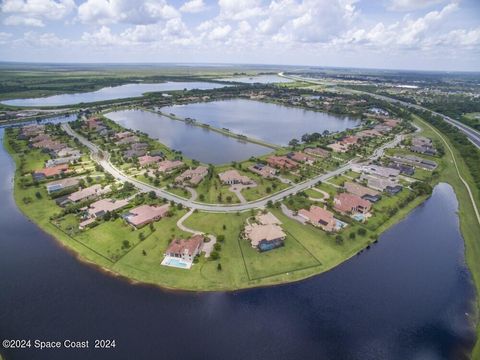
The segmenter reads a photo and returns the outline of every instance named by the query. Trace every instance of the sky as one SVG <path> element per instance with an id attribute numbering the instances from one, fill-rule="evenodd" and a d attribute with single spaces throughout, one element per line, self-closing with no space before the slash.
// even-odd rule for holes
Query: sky
<path id="1" fill-rule="evenodd" d="M 0 0 L 0 61 L 44 62 L 199 63 L 240 63 L 424 70 L 480 71 L 480 0 L 210 0 Z"/>

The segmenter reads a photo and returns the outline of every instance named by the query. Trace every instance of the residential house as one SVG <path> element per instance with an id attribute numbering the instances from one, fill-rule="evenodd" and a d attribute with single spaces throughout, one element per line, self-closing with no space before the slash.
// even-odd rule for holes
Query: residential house
<path id="1" fill-rule="evenodd" d="M 401 162 L 393 161 L 391 161 L 388 166 L 388 167 L 399 170 L 401 174 L 408 175 L 406 176 L 410 176 L 414 175 L 415 171 L 415 168 L 412 166 L 405 164 Z"/>
<path id="2" fill-rule="evenodd" d="M 161 206 L 142 205 L 130 210 L 124 217 L 125 220 L 134 227 L 139 228 L 145 225 L 159 220 L 167 215 L 169 208 L 169 203 Z"/>
<path id="3" fill-rule="evenodd" d="M 269 178 L 273 177 L 276 173 L 276 169 L 267 165 L 261 164 L 262 163 L 257 163 L 257 164 L 250 166 L 248 169 L 254 173 L 255 173 L 265 178 Z"/>
<path id="4" fill-rule="evenodd" d="M 390 192 L 393 190 L 397 191 L 402 189 L 398 184 L 396 180 L 375 175 L 369 174 L 363 174 L 360 178 L 361 181 L 367 181 L 367 186 L 371 188 L 379 191 L 383 191 Z"/>
<path id="5" fill-rule="evenodd" d="M 236 170 L 228 170 L 226 171 L 218 174 L 220 180 L 223 184 L 230 185 L 240 184 L 245 185 L 249 185 L 253 183 L 251 179 L 246 176 L 242 175 Z"/>
<path id="6" fill-rule="evenodd" d="M 140 156 L 138 159 L 140 166 L 143 167 L 162 161 L 162 157 L 158 156 L 144 155 L 145 156 Z"/>
<path id="7" fill-rule="evenodd" d="M 400 163 L 411 165 L 430 171 L 432 171 L 436 169 L 438 165 L 435 161 L 430 160 L 426 159 L 413 155 L 404 155 L 402 156 L 398 156 L 392 157 L 393 160 Z"/>
<path id="8" fill-rule="evenodd" d="M 100 184 L 96 184 L 77 191 L 70 194 L 66 199 L 65 203 L 71 202 L 76 203 L 87 200 L 99 197 L 100 196 L 109 193 L 111 190 L 110 186 L 103 187 Z"/>
<path id="9" fill-rule="evenodd" d="M 46 184 L 46 189 L 48 194 L 50 194 L 72 188 L 77 187 L 79 184 L 79 179 L 77 178 L 64 178 L 66 179 L 61 179 L 56 181 L 50 182 Z"/>
<path id="10" fill-rule="evenodd" d="M 304 151 L 305 153 L 323 158 L 327 158 L 330 153 L 330 152 L 322 148 L 318 147 L 308 147 L 304 149 Z"/>
<path id="11" fill-rule="evenodd" d="M 297 162 L 304 163 L 311 165 L 315 162 L 315 158 L 302 152 L 294 152 L 287 154 L 287 157 L 292 160 Z"/>
<path id="12" fill-rule="evenodd" d="M 124 145 L 136 143 L 139 141 L 139 137 L 134 135 L 127 137 L 121 139 L 116 142 L 114 143 L 119 146 Z"/>
<path id="13" fill-rule="evenodd" d="M 344 186 L 345 190 L 349 193 L 360 197 L 371 202 L 376 202 L 381 199 L 381 196 L 379 192 L 375 190 L 371 189 L 360 184 L 355 182 L 345 182 Z"/>
<path id="14" fill-rule="evenodd" d="M 244 229 L 245 238 L 250 241 L 252 247 L 260 251 L 267 251 L 284 245 L 284 242 L 286 235 L 280 226 L 281 222 L 271 213 L 263 214 L 255 216 L 256 223 L 247 224 Z"/>
<path id="15" fill-rule="evenodd" d="M 166 250 L 164 255 L 173 258 L 179 258 L 189 263 L 192 263 L 195 257 L 200 253 L 204 240 L 204 236 L 200 234 L 197 234 L 187 239 L 175 239 L 171 242 Z"/>
<path id="16" fill-rule="evenodd" d="M 72 155 L 74 156 L 64 157 L 52 159 L 47 160 L 46 164 L 45 165 L 48 169 L 48 167 L 52 167 L 63 164 L 70 164 L 74 162 L 80 158 L 80 156 L 78 155 Z"/>
<path id="17" fill-rule="evenodd" d="M 63 148 L 52 153 L 56 157 L 79 156 L 81 156 L 81 154 L 80 150 L 74 149 L 70 147 L 67 147 Z"/>
<path id="18" fill-rule="evenodd" d="M 34 180 L 41 180 L 47 178 L 58 176 L 67 172 L 69 167 L 68 164 L 61 164 L 63 165 L 58 165 L 53 167 L 45 168 L 38 170 L 33 171 L 33 176 Z"/>
<path id="19" fill-rule="evenodd" d="M 412 138 L 412 145 L 410 148 L 411 151 L 419 153 L 433 156 L 437 153 L 434 147 L 431 139 L 425 137 L 419 136 Z"/>
<path id="20" fill-rule="evenodd" d="M 355 214 L 357 213 L 366 214 L 370 211 L 372 204 L 368 201 L 356 195 L 348 193 L 341 193 L 334 197 L 334 209 L 339 212 L 345 214 Z"/>
<path id="21" fill-rule="evenodd" d="M 329 148 L 334 152 L 336 152 L 343 153 L 348 151 L 349 147 L 344 144 L 340 142 L 334 142 L 336 143 L 328 144 L 327 147 Z"/>
<path id="22" fill-rule="evenodd" d="M 325 209 L 318 206 L 312 205 L 309 210 L 301 209 L 298 211 L 298 215 L 305 219 L 314 226 L 319 227 L 328 232 L 331 232 L 337 230 L 337 221 L 334 217 L 333 213 Z"/>
<path id="23" fill-rule="evenodd" d="M 104 216 L 108 212 L 113 212 L 125 207 L 130 203 L 127 199 L 114 200 L 116 199 L 101 199 L 89 205 L 86 211 L 89 218 L 100 218 Z"/>
<path id="24" fill-rule="evenodd" d="M 182 174 L 176 177 L 175 182 L 178 183 L 183 183 L 187 182 L 191 184 L 192 185 L 198 185 L 205 177 L 208 173 L 208 168 L 204 166 L 198 166 L 197 168 L 193 169 L 188 169 L 182 173 Z"/>
<path id="25" fill-rule="evenodd" d="M 293 160 L 292 160 L 285 156 L 271 156 L 267 158 L 267 162 L 271 167 L 283 169 L 293 169 L 297 167 L 298 167 L 299 163 Z"/>
<path id="26" fill-rule="evenodd" d="M 163 160 L 165 161 L 161 161 L 158 165 L 158 171 L 160 172 L 167 173 L 172 171 L 185 165 L 184 164 L 182 161 L 176 160 Z"/>
<path id="27" fill-rule="evenodd" d="M 397 169 L 390 168 L 372 164 L 368 165 L 362 165 L 354 164 L 352 167 L 352 171 L 354 171 L 360 173 L 370 174 L 379 176 L 387 178 L 396 178 L 400 173 L 401 172 Z"/>

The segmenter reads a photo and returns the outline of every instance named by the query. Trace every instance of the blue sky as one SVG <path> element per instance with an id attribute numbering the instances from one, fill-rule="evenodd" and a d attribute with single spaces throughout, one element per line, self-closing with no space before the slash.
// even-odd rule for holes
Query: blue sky
<path id="1" fill-rule="evenodd" d="M 251 0 L 0 0 L 0 61 L 74 62 L 196 62 L 280 64 L 404 69 L 480 71 L 480 1 L 474 0 Z"/>

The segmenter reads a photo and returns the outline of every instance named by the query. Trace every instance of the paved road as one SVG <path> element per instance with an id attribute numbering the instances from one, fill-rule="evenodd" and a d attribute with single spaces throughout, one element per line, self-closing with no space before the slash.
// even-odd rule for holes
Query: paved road
<path id="1" fill-rule="evenodd" d="M 352 165 L 352 161 L 328 173 L 320 175 L 301 183 L 296 184 L 289 188 L 262 199 L 242 204 L 225 205 L 221 204 L 210 204 L 200 203 L 182 198 L 175 195 L 126 175 L 109 161 L 109 154 L 102 151 L 99 147 L 82 136 L 73 130 L 69 124 L 65 123 L 61 125 L 64 131 L 71 136 L 77 138 L 80 142 L 91 150 L 92 154 L 92 159 L 102 166 L 105 171 L 109 173 L 116 179 L 123 182 L 127 181 L 131 183 L 140 190 L 146 192 L 154 191 L 158 196 L 182 205 L 191 209 L 195 209 L 212 212 L 233 212 L 244 211 L 256 208 L 261 208 L 265 207 L 269 201 L 275 202 L 281 200 L 290 195 L 294 194 L 311 187 L 318 183 L 319 181 L 323 182 L 350 169 Z M 379 147 L 370 158 L 375 159 L 383 154 L 386 148 L 393 147 L 401 141 L 401 135 L 397 135 L 394 140 Z"/>
<path id="2" fill-rule="evenodd" d="M 447 116 L 431 110 L 422 106 L 399 100 L 389 97 L 364 91 L 357 90 L 345 88 L 341 88 L 342 91 L 351 92 L 349 93 L 365 94 L 381 100 L 383 100 L 395 104 L 404 106 L 408 108 L 413 108 L 418 110 L 427 111 L 435 115 L 440 116 L 443 120 L 461 130 L 476 147 L 480 149 L 480 132 L 458 121 Z M 321 82 L 314 79 L 307 78 L 296 76 L 285 75 L 282 73 L 278 73 L 279 76 L 293 80 L 296 80 L 310 83 L 320 85 L 325 84 Z"/>

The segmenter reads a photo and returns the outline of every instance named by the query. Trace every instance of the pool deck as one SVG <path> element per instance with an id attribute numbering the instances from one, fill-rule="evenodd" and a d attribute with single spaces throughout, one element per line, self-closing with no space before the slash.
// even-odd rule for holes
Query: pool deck
<path id="1" fill-rule="evenodd" d="M 192 265 L 192 262 L 186 261 L 185 260 L 169 256 L 165 256 L 165 257 L 162 262 L 161 265 L 178 268 L 181 269 L 190 269 Z M 179 266 L 178 263 L 180 262 L 186 265 L 184 266 Z"/>

